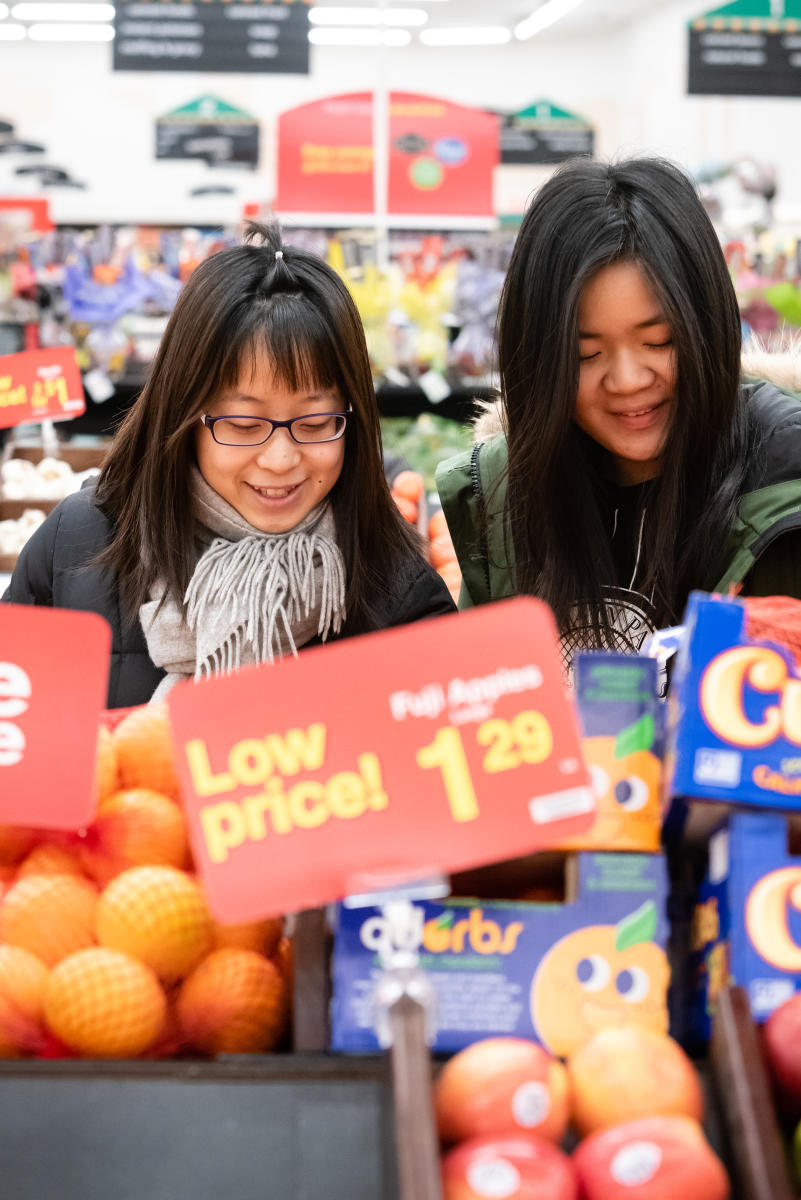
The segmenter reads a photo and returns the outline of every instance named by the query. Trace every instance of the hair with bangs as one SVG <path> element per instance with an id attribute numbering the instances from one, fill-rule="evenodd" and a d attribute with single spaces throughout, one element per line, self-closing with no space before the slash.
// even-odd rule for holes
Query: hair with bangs
<path id="1" fill-rule="evenodd" d="M 639 158 L 613 163 L 576 159 L 555 172 L 533 199 L 518 233 L 502 295 L 498 324 L 499 362 L 509 449 L 507 507 L 518 591 L 539 596 L 551 606 L 564 633 L 575 618 L 603 646 L 606 618 L 602 589 L 616 579 L 611 550 L 596 499 L 598 478 L 610 469 L 603 452 L 573 421 L 579 378 L 578 308 L 583 288 L 604 266 L 632 261 L 642 269 L 661 305 L 670 328 L 677 369 L 675 412 L 663 451 L 661 473 L 646 489 L 645 556 L 649 571 L 639 590 L 652 596 L 657 623 L 665 626 L 680 618 L 690 589 L 715 585 L 716 557 L 723 552 L 744 477 L 748 450 L 744 418 L 739 401 L 741 331 L 738 304 L 718 238 L 690 179 L 678 167 L 661 159 Z"/>
<path id="2" fill-rule="evenodd" d="M 251 225 L 244 244 L 218 252 L 194 270 L 180 296 L 164 332 L 147 384 L 119 427 L 97 486 L 96 501 L 113 525 L 113 539 L 98 560 L 116 572 L 125 619 L 134 622 L 156 579 L 163 581 L 180 607 L 197 558 L 190 478 L 198 420 L 219 393 L 235 385 L 247 365 L 254 371 L 262 353 L 266 353 L 277 381 L 290 390 L 336 387 L 353 410 L 344 439 L 344 464 L 330 497 L 347 573 L 347 630 L 357 632 L 374 628 L 374 615 L 392 589 L 399 565 L 417 550 L 415 536 L 394 504 L 384 475 L 379 420 L 364 333 L 359 314 L 344 282 L 320 257 L 282 243 L 279 228 Z"/>

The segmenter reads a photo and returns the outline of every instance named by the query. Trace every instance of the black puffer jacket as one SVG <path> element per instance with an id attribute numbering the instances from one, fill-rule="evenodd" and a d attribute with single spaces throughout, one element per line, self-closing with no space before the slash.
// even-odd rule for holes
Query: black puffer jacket
<path id="1" fill-rule="evenodd" d="M 3 601 L 95 612 L 107 619 L 113 633 L 107 707 L 124 707 L 148 702 L 164 673 L 150 659 L 141 625 L 123 623 L 117 588 L 109 572 L 91 562 L 107 545 L 111 535 L 111 524 L 94 502 L 94 489 L 86 488 L 62 501 L 23 548 Z M 440 576 L 421 559 L 410 564 L 378 626 L 382 628 L 400 625 L 430 616 L 453 612 L 456 608 Z"/>

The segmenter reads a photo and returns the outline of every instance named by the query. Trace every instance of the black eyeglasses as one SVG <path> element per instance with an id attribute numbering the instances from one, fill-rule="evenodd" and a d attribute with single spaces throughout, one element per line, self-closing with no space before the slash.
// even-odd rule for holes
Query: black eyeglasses
<path id="1" fill-rule="evenodd" d="M 232 446 L 256 446 L 267 442 L 277 428 L 286 428 L 294 441 L 300 444 L 324 443 L 341 438 L 345 432 L 348 418 L 353 413 L 350 405 L 345 412 L 329 412 L 308 414 L 288 420 L 274 420 L 267 418 L 237 415 L 214 417 L 204 414 L 200 419 L 218 444 Z"/>

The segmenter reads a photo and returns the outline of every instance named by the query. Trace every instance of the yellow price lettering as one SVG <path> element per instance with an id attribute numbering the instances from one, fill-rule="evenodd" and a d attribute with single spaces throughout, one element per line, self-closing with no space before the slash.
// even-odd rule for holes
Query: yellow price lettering
<path id="1" fill-rule="evenodd" d="M 484 722 L 477 731 L 477 742 L 488 749 L 483 761 L 484 770 L 488 773 L 495 773 L 516 768 L 522 763 L 535 764 L 545 761 L 551 754 L 553 747 L 553 736 L 550 724 L 541 712 L 525 711 L 519 713 L 510 721 L 497 718 Z"/>
<path id="2" fill-rule="evenodd" d="M 422 769 L 440 769 L 451 814 L 455 822 L 466 822 L 479 818 L 478 803 L 460 732 L 456 728 L 448 726 L 439 729 L 432 743 L 417 752 L 416 761 Z"/>
<path id="3" fill-rule="evenodd" d="M 537 764 L 545 761 L 553 751 L 553 733 L 547 718 L 538 711 L 522 711 L 509 721 L 496 717 L 479 726 L 476 735 L 478 744 L 488 748 L 483 760 L 483 769 L 489 774 L 515 769 L 523 764 Z M 440 769 L 452 818 L 457 822 L 476 820 L 480 814 L 478 802 L 461 734 L 457 727 L 447 726 L 439 729 L 432 743 L 418 750 L 415 761 L 423 769 Z"/>

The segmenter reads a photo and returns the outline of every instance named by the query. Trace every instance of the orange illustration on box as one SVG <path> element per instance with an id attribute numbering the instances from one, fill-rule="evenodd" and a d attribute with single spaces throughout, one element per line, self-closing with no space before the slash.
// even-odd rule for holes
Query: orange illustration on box
<path id="1" fill-rule="evenodd" d="M 648 901 L 616 925 L 598 925 L 578 929 L 557 941 L 541 961 L 532 980 L 530 1000 L 531 1016 L 536 1034 L 546 1047 L 556 1056 L 567 1056 L 596 1032 L 607 1027 L 638 1024 L 657 1032 L 667 1033 L 668 1019 L 666 1000 L 669 972 L 666 954 L 653 940 L 657 927 L 657 911 L 653 901 Z"/>
<path id="2" fill-rule="evenodd" d="M 560 844 L 562 850 L 631 850 L 643 852 L 658 852 L 660 848 L 660 816 L 659 795 L 662 765 L 660 759 L 647 748 L 621 754 L 626 742 L 619 736 L 583 737 L 581 743 L 583 755 L 590 772 L 596 799 L 596 820 L 588 831 Z"/>

